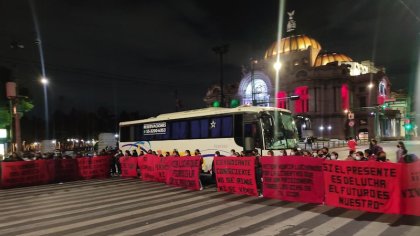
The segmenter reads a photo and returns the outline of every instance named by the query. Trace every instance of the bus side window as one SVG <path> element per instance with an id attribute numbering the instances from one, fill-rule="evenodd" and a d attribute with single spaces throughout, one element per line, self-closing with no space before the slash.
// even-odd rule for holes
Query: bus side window
<path id="1" fill-rule="evenodd" d="M 130 140 L 130 127 L 132 126 L 121 126 L 120 131 L 120 141 L 123 142 L 129 142 Z"/>
<path id="2" fill-rule="evenodd" d="M 179 139 L 187 139 L 188 137 L 188 122 L 186 121 L 175 121 L 177 122 L 173 122 L 172 125 L 171 129 L 172 139 L 178 140 Z"/>

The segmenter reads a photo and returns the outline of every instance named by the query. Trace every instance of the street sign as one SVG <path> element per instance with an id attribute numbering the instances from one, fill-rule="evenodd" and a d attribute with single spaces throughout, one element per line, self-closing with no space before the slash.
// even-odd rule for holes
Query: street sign
<path id="1" fill-rule="evenodd" d="M 355 123 L 352 119 L 351 121 L 349 121 L 348 125 L 351 127 L 353 127 Z"/>

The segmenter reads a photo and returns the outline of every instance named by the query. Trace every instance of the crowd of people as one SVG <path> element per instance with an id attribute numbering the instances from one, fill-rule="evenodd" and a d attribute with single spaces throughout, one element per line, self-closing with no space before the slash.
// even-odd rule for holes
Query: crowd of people
<path id="1" fill-rule="evenodd" d="M 280 156 L 304 156 L 309 157 L 320 158 L 328 160 L 336 160 L 359 161 L 370 161 L 387 162 L 391 161 L 387 158 L 387 154 L 384 150 L 378 143 L 376 139 L 371 139 L 369 144 L 369 148 L 362 150 L 357 150 L 357 141 L 350 137 L 347 143 L 349 150 L 349 152 L 347 156 L 340 158 L 338 153 L 334 151 L 330 152 L 328 147 L 323 147 L 319 149 L 304 150 L 297 148 L 292 149 L 288 155 L 287 150 L 280 150 Z M 399 141 L 396 147 L 396 163 L 409 163 L 417 161 L 418 157 L 414 154 L 409 154 L 407 150 L 403 141 Z M 268 156 L 274 156 L 274 151 L 268 151 Z"/>
<path id="2" fill-rule="evenodd" d="M 69 159 L 73 159 L 85 157 L 104 156 L 110 155 L 114 155 L 117 150 L 112 148 L 108 147 L 98 152 L 89 153 L 85 152 L 81 152 L 67 151 L 57 149 L 54 152 L 42 153 L 39 151 L 33 152 L 35 151 L 27 151 L 19 153 L 14 151 L 8 154 L 6 158 L 4 158 L 4 162 L 22 161 L 45 160 L 50 160 Z"/>
<path id="3" fill-rule="evenodd" d="M 167 156 L 181 157 L 180 153 L 176 148 L 171 152 L 157 152 L 150 149 L 146 151 L 128 150 L 123 151 L 119 149 L 107 148 L 99 152 L 91 154 L 77 152 L 72 155 L 58 150 L 53 153 L 49 153 L 43 154 L 39 152 L 24 153 L 19 156 L 15 151 L 2 161 L 29 161 L 47 159 L 73 159 L 86 157 L 103 156 L 111 156 L 110 171 L 112 176 L 119 176 L 121 172 L 120 158 L 125 157 L 140 157 L 148 154 L 160 157 L 169 157 Z M 279 157 L 286 156 L 300 156 L 318 158 L 329 160 L 364 161 L 389 162 L 386 152 L 382 148 L 375 139 L 370 140 L 369 148 L 362 150 L 357 150 L 357 142 L 354 138 L 349 138 L 347 143 L 349 151 L 348 156 L 340 158 L 338 153 L 334 151 L 330 152 L 329 147 L 323 147 L 317 150 L 303 150 L 299 148 L 292 148 L 289 153 L 285 150 L 280 150 L 279 155 L 270 149 L 267 153 L 268 156 L 275 156 Z M 240 157 L 253 156 L 257 157 L 255 161 L 255 171 L 257 187 L 261 196 L 262 190 L 262 170 L 260 160 L 261 155 L 257 149 L 249 152 L 242 151 L 238 152 L 233 149 L 226 156 L 230 156 Z M 413 154 L 409 154 L 403 141 L 399 141 L 396 147 L 396 161 L 399 163 L 411 163 L 419 160 L 417 156 Z M 202 158 L 202 167 L 200 175 L 200 185 L 203 186 L 202 183 L 216 183 L 215 179 L 214 162 L 210 163 L 205 163 Z M 201 156 L 200 149 L 195 149 L 193 154 L 190 150 L 185 150 L 181 156 Z M 216 151 L 213 157 L 221 157 L 225 156 L 218 151 Z M 137 174 L 141 174 L 139 169 Z"/>
<path id="4" fill-rule="evenodd" d="M 118 176 L 121 172 L 121 167 L 119 159 L 122 157 L 137 157 L 149 154 L 161 157 L 173 156 L 177 157 L 181 156 L 179 150 L 175 149 L 171 152 L 157 152 L 150 149 L 146 151 L 137 151 L 136 149 L 124 151 L 106 147 L 108 148 L 104 149 L 97 153 L 89 154 L 77 152 L 72 155 L 58 150 L 54 153 L 49 153 L 43 154 L 39 152 L 24 153 L 19 156 L 15 151 L 2 161 L 27 161 L 47 159 L 71 159 L 96 156 L 112 156 L 111 166 L 110 170 L 112 175 Z M 334 151 L 330 152 L 328 147 L 324 147 L 319 149 L 307 150 L 303 150 L 299 148 L 292 148 L 289 153 L 284 149 L 275 154 L 271 149 L 267 153 L 268 156 L 302 156 L 332 160 L 363 161 L 389 162 L 390 161 L 387 157 L 387 154 L 375 139 L 370 140 L 369 148 L 362 150 L 357 150 L 357 142 L 354 138 L 349 138 L 347 143 L 349 150 L 348 155 L 340 158 L 338 153 Z M 396 154 L 396 162 L 401 163 L 409 163 L 417 161 L 418 157 L 413 154 L 409 154 L 403 141 L 399 141 L 397 145 Z M 256 149 L 250 152 L 242 151 L 238 152 L 232 148 L 227 156 L 234 156 L 238 157 L 249 156 L 253 156 L 260 157 L 260 152 Z M 182 155 L 183 156 L 201 156 L 201 153 L 199 149 L 195 149 L 193 153 L 189 150 L 185 150 Z M 203 172 L 210 173 L 212 172 L 213 166 L 205 167 L 203 164 Z M 223 156 L 219 151 L 214 152 L 214 157 Z"/>

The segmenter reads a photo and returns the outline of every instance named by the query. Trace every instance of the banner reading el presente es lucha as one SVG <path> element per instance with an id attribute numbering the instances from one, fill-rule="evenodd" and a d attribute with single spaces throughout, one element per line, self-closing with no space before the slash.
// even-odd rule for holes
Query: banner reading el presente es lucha
<path id="1" fill-rule="evenodd" d="M 325 161 L 323 165 L 324 179 L 324 183 L 326 195 L 326 204 L 332 206 L 372 212 L 391 213 L 400 214 L 400 183 L 401 165 L 393 163 L 370 162 L 354 161 Z"/>
<path id="2" fill-rule="evenodd" d="M 262 157 L 261 160 L 263 176 L 263 193 L 264 197 L 297 202 L 318 203 L 322 203 L 324 199 L 324 193 L 322 164 L 325 160 L 309 157 L 286 156 L 284 157 Z"/>

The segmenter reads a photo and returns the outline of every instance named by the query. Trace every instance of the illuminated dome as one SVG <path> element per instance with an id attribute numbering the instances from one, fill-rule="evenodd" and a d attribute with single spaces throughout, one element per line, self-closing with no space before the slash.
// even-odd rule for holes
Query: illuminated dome
<path id="1" fill-rule="evenodd" d="M 335 53 L 326 53 L 324 54 L 319 54 L 316 59 L 315 62 L 314 66 L 320 66 L 325 65 L 332 62 L 349 62 L 353 61 L 351 58 L 343 54 Z"/>
<path id="2" fill-rule="evenodd" d="M 314 49 L 318 49 L 321 50 L 321 47 L 319 43 L 314 39 L 305 35 L 294 35 L 289 37 L 283 38 L 281 39 L 280 43 L 276 42 L 273 43 L 268 49 L 265 54 L 265 59 L 273 57 L 277 55 L 277 50 L 281 55 L 281 53 L 285 53 L 295 51 L 300 51 L 308 49 L 310 46 Z"/>

